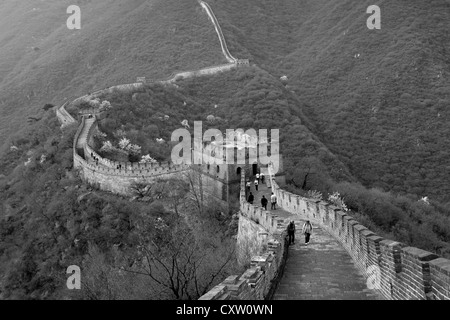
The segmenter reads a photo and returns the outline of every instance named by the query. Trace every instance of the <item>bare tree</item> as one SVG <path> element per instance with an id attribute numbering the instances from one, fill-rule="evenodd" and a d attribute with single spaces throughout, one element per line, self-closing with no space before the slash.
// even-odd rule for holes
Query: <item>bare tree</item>
<path id="1" fill-rule="evenodd" d="M 156 235 L 149 243 L 145 236 L 141 237 L 136 254 L 138 258 L 133 266 L 123 268 L 127 272 L 147 277 L 173 299 L 197 299 L 211 288 L 215 281 L 219 280 L 226 275 L 227 268 L 234 260 L 234 246 L 221 246 L 221 253 L 215 248 L 202 246 L 196 239 L 192 232 L 180 218 L 173 225 L 159 225 L 156 229 Z"/>
<path id="2" fill-rule="evenodd" d="M 308 158 L 303 159 L 300 165 L 297 166 L 294 170 L 292 177 L 289 181 L 291 183 L 296 187 L 306 191 L 310 177 L 318 174 L 318 170 L 317 165 L 318 160 L 311 157 L 306 157 Z M 301 177 L 301 182 L 296 181 L 296 177 Z"/>
<path id="3" fill-rule="evenodd" d="M 168 178 L 164 179 L 158 179 L 151 183 L 143 181 L 134 182 L 130 187 L 134 195 L 140 198 L 148 197 L 150 202 L 160 199 L 167 199 L 172 206 L 172 208 L 177 215 L 179 214 L 178 209 L 179 205 L 183 202 L 186 196 L 189 191 L 189 187 L 188 183 L 181 179 L 177 178 Z"/>
<path id="4" fill-rule="evenodd" d="M 183 174 L 190 187 L 189 194 L 190 199 L 194 200 L 195 205 L 200 215 L 203 216 L 205 205 L 204 201 L 205 197 L 202 176 L 201 172 L 194 170 L 189 170 Z"/>
<path id="5" fill-rule="evenodd" d="M 137 181 L 133 183 L 132 183 L 130 187 L 131 190 L 134 195 L 140 198 L 150 195 L 150 194 L 152 190 L 151 185 L 145 181 Z"/>
<path id="6" fill-rule="evenodd" d="M 190 188 L 189 184 L 181 178 L 169 178 L 167 179 L 163 179 L 157 180 L 154 190 L 155 189 L 160 199 L 164 199 L 168 201 L 171 205 L 172 209 L 178 217 L 179 213 L 179 206 L 184 202 L 186 197 L 189 192 Z"/>

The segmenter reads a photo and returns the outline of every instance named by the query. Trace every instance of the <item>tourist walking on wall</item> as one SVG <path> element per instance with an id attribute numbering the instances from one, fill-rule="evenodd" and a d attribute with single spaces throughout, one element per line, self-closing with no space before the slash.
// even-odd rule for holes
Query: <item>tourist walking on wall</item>
<path id="1" fill-rule="evenodd" d="M 308 245 L 312 231 L 313 228 L 309 220 L 307 221 L 306 221 L 302 228 L 302 232 L 305 236 L 305 244 Z"/>
<path id="2" fill-rule="evenodd" d="M 268 201 L 265 197 L 264 194 L 261 199 L 261 204 L 264 209 L 267 210 L 267 207 Z"/>
<path id="3" fill-rule="evenodd" d="M 262 183 L 264 183 L 264 174 L 261 172 L 260 176 L 261 182 Z"/>
<path id="4" fill-rule="evenodd" d="M 250 192 L 250 194 L 248 198 L 248 202 L 251 204 L 253 204 L 254 199 L 254 195 Z"/>
<path id="5" fill-rule="evenodd" d="M 289 241 L 288 245 L 296 243 L 295 242 L 295 224 L 293 220 L 289 223 L 289 224 L 287 228 L 288 235 L 289 237 Z"/>
<path id="6" fill-rule="evenodd" d="M 259 183 L 257 178 L 254 182 L 256 191 L 258 191 L 258 185 Z"/>
<path id="7" fill-rule="evenodd" d="M 246 184 L 246 185 L 247 192 L 251 192 L 250 191 L 251 184 L 249 179 Z"/>
<path id="8" fill-rule="evenodd" d="M 271 199 L 271 209 L 275 210 L 276 209 L 276 205 L 277 199 L 276 195 L 272 192 Z"/>
<path id="9" fill-rule="evenodd" d="M 259 183 L 260 175 L 258 172 L 256 175 L 256 179 Z"/>

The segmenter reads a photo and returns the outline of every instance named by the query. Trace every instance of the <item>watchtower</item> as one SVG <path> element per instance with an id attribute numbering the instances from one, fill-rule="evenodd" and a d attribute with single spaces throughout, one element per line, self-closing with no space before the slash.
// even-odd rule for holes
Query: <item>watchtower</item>
<path id="1" fill-rule="evenodd" d="M 216 199 L 228 204 L 232 201 L 239 201 L 239 195 L 241 174 L 244 169 L 246 177 L 252 178 L 258 173 L 263 172 L 267 177 L 267 162 L 266 155 L 267 146 L 263 144 L 248 144 L 244 146 L 237 144 L 233 141 L 225 140 L 219 143 L 194 139 L 193 160 L 193 168 L 202 174 L 202 179 L 205 190 Z M 281 156 L 277 149 L 271 150 L 273 154 L 277 153 L 278 171 L 276 175 L 278 181 L 284 181 L 284 175 Z"/>

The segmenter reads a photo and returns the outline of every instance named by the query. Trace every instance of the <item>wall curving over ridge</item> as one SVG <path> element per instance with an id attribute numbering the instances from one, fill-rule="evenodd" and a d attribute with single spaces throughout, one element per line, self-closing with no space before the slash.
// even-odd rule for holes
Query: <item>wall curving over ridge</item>
<path id="1" fill-rule="evenodd" d="M 233 57 L 229 51 L 227 46 L 226 41 L 219 23 L 213 11 L 210 6 L 206 2 L 202 1 L 199 1 L 200 5 L 205 9 L 210 19 L 214 25 L 216 32 L 218 35 L 219 39 L 222 49 L 223 53 L 228 61 L 231 63 L 236 63 L 237 59 Z"/>
<path id="2" fill-rule="evenodd" d="M 94 118 L 88 119 L 86 114 L 81 115 L 82 121 L 75 137 L 74 144 L 74 168 L 80 169 L 83 178 L 88 182 L 92 184 L 97 184 L 103 190 L 126 195 L 130 195 L 130 186 L 136 182 L 151 182 L 158 178 L 167 178 L 171 177 L 176 173 L 182 172 L 189 169 L 189 165 L 175 165 L 168 162 L 159 164 L 144 164 L 125 162 L 117 162 L 101 157 L 90 147 L 88 143 L 96 126 L 96 116 L 103 112 L 101 111 L 90 110 Z M 144 90 L 145 86 L 142 82 L 114 86 L 88 94 L 74 100 L 70 104 L 75 105 L 82 102 L 90 101 L 108 93 L 116 92 L 129 93 Z M 210 67 L 195 71 L 182 72 L 175 75 L 171 79 L 158 82 L 164 84 L 171 84 L 181 79 L 206 75 L 227 71 L 238 66 L 238 64 L 228 64 L 224 65 Z M 61 124 L 61 127 L 77 122 L 64 108 L 70 103 L 66 103 L 56 110 L 56 114 Z"/>
<path id="3" fill-rule="evenodd" d="M 61 127 L 64 127 L 71 124 L 75 122 L 75 119 L 67 112 L 65 108 L 68 104 L 70 102 L 66 102 L 60 107 L 56 109 L 56 114 L 61 124 Z"/>

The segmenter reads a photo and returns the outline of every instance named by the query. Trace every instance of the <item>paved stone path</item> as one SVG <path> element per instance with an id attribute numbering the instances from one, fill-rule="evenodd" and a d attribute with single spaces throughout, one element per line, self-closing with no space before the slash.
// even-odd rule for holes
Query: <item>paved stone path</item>
<path id="1" fill-rule="evenodd" d="M 287 260 L 283 276 L 274 295 L 274 300 L 374 300 L 383 299 L 375 292 L 367 288 L 365 278 L 356 267 L 351 257 L 335 238 L 315 224 L 309 244 L 306 247 L 304 237 L 301 233 L 301 229 L 305 221 L 279 208 L 271 211 L 281 217 L 296 221 L 295 244 L 290 246 Z M 251 191 L 255 197 L 254 204 L 261 206 L 260 200 L 263 194 L 269 200 L 272 190 L 265 185 L 259 185 L 259 192 L 255 191 L 253 181 Z M 270 200 L 268 207 L 270 210 Z"/>

